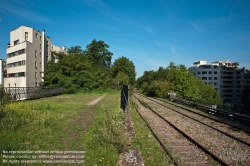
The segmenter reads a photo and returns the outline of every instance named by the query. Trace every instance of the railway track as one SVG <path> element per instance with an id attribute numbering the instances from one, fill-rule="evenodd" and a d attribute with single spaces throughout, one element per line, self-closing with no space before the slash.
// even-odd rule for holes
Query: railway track
<path id="1" fill-rule="evenodd" d="M 171 109 L 159 101 L 156 101 L 156 99 L 148 98 L 135 94 L 136 99 L 143 104 L 148 107 L 157 114 L 177 128 L 182 132 L 189 138 L 199 145 L 195 145 L 200 148 L 209 156 L 223 165 L 249 165 L 250 161 L 250 149 L 249 142 L 245 141 L 250 136 L 246 133 L 243 133 L 245 139 L 239 138 L 243 134 L 236 134 L 235 130 L 233 135 L 233 130 L 224 124 L 218 124 L 218 122 L 206 119 L 207 118 L 184 114 L 183 111 L 178 112 L 180 108 L 171 108 Z M 232 130 L 231 133 L 228 133 L 229 130 Z M 230 129 L 225 130 L 227 127 Z M 191 163 L 186 165 L 192 165 Z"/>
<path id="2" fill-rule="evenodd" d="M 196 166 L 205 165 L 227 165 L 215 155 L 208 151 L 202 146 L 183 132 L 169 121 L 162 116 L 150 109 L 146 108 L 145 104 L 134 95 L 133 100 L 138 108 L 135 107 L 138 112 L 149 128 L 153 134 L 159 142 L 165 151 L 170 157 L 173 161 L 174 165 L 198 165 Z"/>
<path id="3" fill-rule="evenodd" d="M 181 107 L 171 104 L 168 103 L 161 100 L 155 99 L 156 98 L 147 97 L 143 95 L 138 93 L 140 95 L 156 103 L 182 115 L 192 119 L 205 125 L 234 139 L 246 145 L 250 146 L 250 131 L 236 126 L 231 124 L 220 121 L 205 115 L 197 113 Z"/>

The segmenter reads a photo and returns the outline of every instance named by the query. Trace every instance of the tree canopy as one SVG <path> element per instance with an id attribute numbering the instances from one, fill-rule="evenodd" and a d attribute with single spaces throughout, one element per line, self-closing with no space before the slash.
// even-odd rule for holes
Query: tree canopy
<path id="1" fill-rule="evenodd" d="M 135 67 L 132 61 L 131 61 L 127 58 L 123 56 L 117 59 L 116 59 L 111 70 L 111 72 L 112 78 L 116 79 L 114 80 L 123 84 L 127 84 L 134 85 L 135 83 L 136 72 L 135 71 Z"/>
<path id="2" fill-rule="evenodd" d="M 168 92 L 173 92 L 177 93 L 177 96 L 190 100 L 208 104 L 221 104 L 221 99 L 219 95 L 212 85 L 206 85 L 203 81 L 196 77 L 191 73 L 187 69 L 184 65 L 180 65 L 176 66 L 172 61 L 169 66 L 165 68 L 161 67 L 156 71 L 145 71 L 143 75 L 137 79 L 137 88 L 142 92 L 149 95 L 160 97 L 166 97 Z"/>
<path id="3" fill-rule="evenodd" d="M 135 67 L 131 61 L 125 57 L 120 58 L 115 61 L 113 66 L 111 61 L 113 53 L 108 50 L 109 46 L 103 41 L 98 41 L 94 40 L 89 44 L 87 45 L 86 50 L 82 50 L 81 46 L 75 46 L 68 49 L 67 54 L 60 52 L 54 53 L 59 62 L 56 63 L 48 62 L 45 67 L 44 80 L 41 84 L 41 86 L 57 86 L 64 87 L 66 93 L 73 93 L 80 89 L 103 89 L 113 87 L 114 82 L 119 81 L 128 84 L 134 84 L 135 80 Z"/>

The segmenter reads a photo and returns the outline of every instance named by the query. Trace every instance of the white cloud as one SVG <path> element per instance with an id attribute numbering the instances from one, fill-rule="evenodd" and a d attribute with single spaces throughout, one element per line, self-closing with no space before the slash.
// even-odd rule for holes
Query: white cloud
<path id="1" fill-rule="evenodd" d="M 49 19 L 46 18 L 42 16 L 31 11 L 25 10 L 27 9 L 19 8 L 18 9 L 16 8 L 11 7 L 7 6 L 9 7 L 5 6 L 0 6 L 0 8 L 1 8 L 15 14 L 16 15 L 26 18 L 30 19 L 34 21 L 43 22 L 49 22 Z"/>
<path id="2" fill-rule="evenodd" d="M 219 24 L 223 23 L 223 22 L 225 19 L 225 17 L 218 17 L 220 18 L 210 19 L 211 20 L 195 21 L 190 24 L 197 30 L 197 31 L 202 32 L 209 30 L 209 29 L 217 27 Z"/>
<path id="3" fill-rule="evenodd" d="M 100 13 L 119 23 L 127 25 L 132 25 L 145 30 L 147 32 L 151 34 L 154 34 L 154 32 L 151 28 L 140 23 L 136 23 L 132 21 L 127 19 L 127 18 L 123 16 L 118 12 L 113 9 L 106 4 L 99 0 L 83 0 L 83 2 L 90 6 L 90 7 L 94 9 Z"/>
<path id="4" fill-rule="evenodd" d="M 159 47 L 169 47 L 169 44 L 162 42 L 158 41 L 154 41 L 155 45 Z"/>

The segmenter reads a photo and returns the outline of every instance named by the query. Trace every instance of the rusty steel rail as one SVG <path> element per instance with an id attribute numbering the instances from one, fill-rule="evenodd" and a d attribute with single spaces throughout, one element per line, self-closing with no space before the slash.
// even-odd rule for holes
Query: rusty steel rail
<path id="1" fill-rule="evenodd" d="M 151 99 L 144 95 L 137 93 L 138 94 L 154 102 L 167 108 L 184 116 L 189 118 L 206 126 L 212 128 L 212 129 L 217 131 L 223 134 L 240 142 L 248 146 L 250 146 L 250 143 L 244 141 L 234 136 L 229 134 L 214 127 L 198 120 L 192 117 L 182 113 L 176 110 L 174 110 L 174 109 L 160 103 Z M 243 129 L 238 127 L 236 127 L 233 125 L 223 122 L 220 121 L 210 117 L 200 114 L 178 106 L 175 106 L 180 108 L 191 112 L 201 116 L 204 117 L 208 118 L 217 122 L 225 124 L 236 128 L 244 131 L 248 133 L 250 133 L 250 131 L 248 130 Z M 157 98 L 156 100 L 158 100 Z M 163 100 L 162 102 L 164 102 Z"/>
<path id="2" fill-rule="evenodd" d="M 136 107 L 134 107 L 135 109 L 138 113 L 144 122 L 151 132 L 155 138 L 159 143 L 164 150 L 165 152 L 171 159 L 174 163 L 175 166 L 179 166 L 179 164 L 175 161 L 173 156 L 171 154 L 169 150 L 167 150 L 167 149 L 164 145 L 164 144 L 160 139 L 149 125 L 145 119 L 141 114 Z"/>
<path id="3" fill-rule="evenodd" d="M 198 147 L 202 150 L 207 154 L 212 157 L 215 161 L 219 162 L 220 164 L 224 166 L 228 166 L 229 165 L 222 160 L 215 154 L 211 152 L 202 145 L 193 139 L 184 132 L 177 127 L 169 121 L 167 120 L 162 116 L 156 112 L 152 109 L 147 107 L 142 101 L 141 103 L 141 100 L 134 95 L 134 96 L 143 106 L 148 108 L 149 109 L 155 114 L 159 117 L 166 122 L 176 130 L 188 140 Z M 147 125 L 151 131 L 152 131 L 151 127 L 148 125 Z M 157 141 L 159 139 L 158 137 Z"/>

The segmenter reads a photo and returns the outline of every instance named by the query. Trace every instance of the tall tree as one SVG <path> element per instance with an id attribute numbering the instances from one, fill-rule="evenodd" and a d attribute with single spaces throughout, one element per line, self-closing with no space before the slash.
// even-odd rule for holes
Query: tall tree
<path id="1" fill-rule="evenodd" d="M 135 78 L 136 76 L 135 67 L 132 61 L 131 61 L 127 58 L 123 56 L 117 59 L 116 59 L 111 70 L 111 74 L 114 79 L 118 82 L 124 82 L 122 83 L 127 84 L 134 85 L 135 83 Z"/>
<path id="2" fill-rule="evenodd" d="M 101 67 L 99 68 L 106 67 L 111 67 L 111 61 L 113 53 L 108 50 L 109 46 L 103 41 L 102 40 L 98 41 L 97 42 L 95 38 L 90 45 L 89 43 L 86 47 L 86 50 L 84 52 L 85 54 L 93 65 L 96 66 Z"/>

